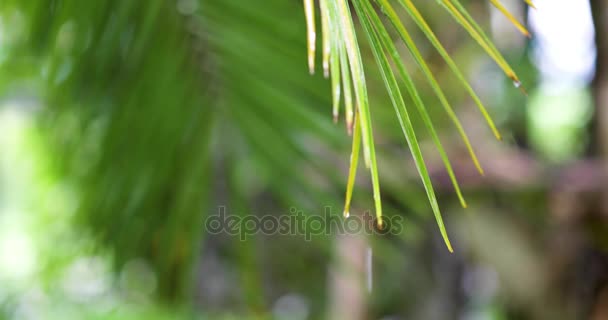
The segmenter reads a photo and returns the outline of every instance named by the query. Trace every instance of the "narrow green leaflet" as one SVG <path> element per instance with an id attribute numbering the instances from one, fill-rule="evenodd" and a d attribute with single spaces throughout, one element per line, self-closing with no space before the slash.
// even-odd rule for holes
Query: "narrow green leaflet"
<path id="1" fill-rule="evenodd" d="M 314 75 L 315 63 L 316 40 L 315 15 L 314 0 L 304 0 L 304 5 L 306 18 L 307 28 L 307 34 L 308 56 L 308 60 L 309 72 Z"/>
<path id="2" fill-rule="evenodd" d="M 483 170 L 474 151 L 469 139 L 462 126 L 453 109 L 449 103 L 442 90 L 415 44 L 409 33 L 401 22 L 397 14 L 387 0 L 378 0 L 382 8 L 382 11 L 386 14 L 390 21 L 398 32 L 401 38 L 419 66 L 420 67 L 436 95 L 439 99 L 446 112 L 456 127 L 460 135 L 463 140 L 473 162 L 478 171 L 483 175 Z"/>
<path id="3" fill-rule="evenodd" d="M 345 200 L 344 217 L 348 218 L 350 215 L 350 208 L 356 177 L 358 162 L 359 155 L 360 151 L 361 137 L 360 123 L 355 118 L 354 130 L 352 142 L 352 148 L 350 160 L 350 166 L 348 179 Z"/>
<path id="4" fill-rule="evenodd" d="M 521 82 L 514 71 L 495 46 L 492 41 L 470 15 L 458 0 L 440 0 L 441 2 L 448 11 L 465 29 L 471 36 L 499 66 L 514 83 L 518 87 L 525 93 L 525 89 L 521 86 Z"/>
<path id="5" fill-rule="evenodd" d="M 467 208 L 466 202 L 463 197 L 452 167 L 429 115 L 409 73 L 388 33 L 381 22 L 380 18 L 372 8 L 368 11 L 368 17 L 372 20 L 372 25 L 376 31 L 378 36 L 384 47 L 388 52 L 397 68 L 402 79 L 409 94 L 412 98 L 425 125 L 431 135 L 433 141 L 436 146 L 453 185 L 462 207 Z"/>
<path id="6" fill-rule="evenodd" d="M 319 0 L 320 9 L 321 13 L 322 31 L 323 50 L 322 55 L 322 63 L 324 74 L 325 79 L 329 76 L 330 69 L 329 71 L 330 57 L 331 47 L 330 26 L 330 22 L 327 9 L 327 5 L 326 0 Z"/>
<path id="7" fill-rule="evenodd" d="M 354 115 L 352 97 L 350 72 L 348 67 L 345 63 L 341 65 L 341 70 L 343 81 L 344 101 L 345 105 L 346 121 L 347 132 L 352 135 L 353 127 Z M 344 46 L 340 46 L 339 51 L 340 61 L 346 61 L 346 50 Z"/>
<path id="8" fill-rule="evenodd" d="M 500 1 L 496 0 L 490 0 L 491 3 L 504 15 L 521 33 L 527 37 L 531 36 L 529 32 L 504 6 Z"/>
<path id="9" fill-rule="evenodd" d="M 404 135 L 414 158 L 416 166 L 421 177 L 443 238 L 450 252 L 454 252 L 447 234 L 428 172 L 412 125 L 398 85 L 387 58 L 382 48 L 381 42 L 372 26 L 369 16 L 375 13 L 368 0 L 362 0 L 353 2 L 361 23 L 369 40 L 373 54 L 380 69 L 382 77 L 384 81 L 396 113 Z"/>
<path id="10" fill-rule="evenodd" d="M 378 169 L 372 130 L 372 126 L 365 78 L 362 61 L 349 6 L 346 0 L 337 0 L 333 1 L 328 1 L 328 9 L 330 18 L 336 20 L 338 26 L 332 36 L 343 40 L 352 78 L 355 96 L 357 102 L 358 120 L 360 122 L 362 137 L 364 158 L 366 166 L 370 169 L 372 184 L 373 196 L 378 226 L 382 227 L 382 211 Z"/>
<path id="11" fill-rule="evenodd" d="M 492 119 L 481 101 L 452 59 L 426 22 L 411 0 L 399 0 L 399 2 L 406 10 L 426 36 L 442 57 L 472 98 L 478 107 L 497 139 L 502 139 Z"/>
<path id="12" fill-rule="evenodd" d="M 341 51 L 341 43 L 339 38 L 332 35 L 338 27 L 337 22 L 330 15 L 327 2 L 333 0 L 321 0 L 321 4 L 322 10 L 325 9 L 324 17 L 327 17 L 328 23 L 328 32 L 324 36 L 323 42 L 330 42 L 330 55 L 329 57 L 330 63 L 331 84 L 333 101 L 332 114 L 334 123 L 337 123 L 339 114 L 341 90 L 340 83 L 340 68 L 344 68 L 346 65 L 346 60 L 339 57 L 338 52 Z M 325 36 L 329 37 L 326 40 Z"/>

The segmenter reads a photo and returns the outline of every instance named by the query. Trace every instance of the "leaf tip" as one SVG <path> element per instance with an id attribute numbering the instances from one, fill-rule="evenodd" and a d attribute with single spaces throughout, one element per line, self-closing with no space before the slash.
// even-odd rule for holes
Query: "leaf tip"
<path id="1" fill-rule="evenodd" d="M 528 93 L 524 86 L 523 86 L 521 81 L 513 74 L 510 74 L 509 77 L 513 81 L 513 85 L 517 88 L 526 96 L 528 96 Z"/>
<path id="2" fill-rule="evenodd" d="M 462 208 L 467 209 L 468 207 L 468 206 L 465 200 L 463 199 L 462 198 L 460 202 L 462 207 Z"/>
<path id="3" fill-rule="evenodd" d="M 536 9 L 537 9 L 536 5 L 530 0 L 525 0 L 525 1 L 531 8 Z"/>
<path id="4" fill-rule="evenodd" d="M 454 253 L 454 251 L 451 243 L 445 230 L 446 229 L 442 229 L 442 236 L 446 245 L 447 248 L 450 253 Z"/>

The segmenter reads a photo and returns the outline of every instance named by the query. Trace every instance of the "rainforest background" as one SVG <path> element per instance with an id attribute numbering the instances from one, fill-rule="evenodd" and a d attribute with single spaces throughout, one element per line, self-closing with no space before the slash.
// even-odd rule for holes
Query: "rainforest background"
<path id="1" fill-rule="evenodd" d="M 602 0 L 536 0 L 534 10 L 521 1 L 501 1 L 533 34 L 527 39 L 487 0 L 462 1 L 518 74 L 529 95 L 523 94 L 437 1 L 413 1 L 487 107 L 504 138 L 497 142 L 462 86 L 406 12 L 398 12 L 465 127 L 486 173 L 479 176 L 452 124 L 394 30 L 389 30 L 432 118 L 466 197 L 469 208 L 461 208 L 439 156 L 418 115 L 412 118 L 455 252 L 447 251 L 363 31 L 355 18 L 369 95 L 385 216 L 401 221 L 401 232 L 386 235 L 318 233 L 307 239 L 304 234 L 255 233 L 246 238 L 209 230 L 206 219 L 221 213 L 241 218 L 272 216 L 342 216 L 351 145 L 342 117 L 333 124 L 331 82 L 323 77 L 320 59 L 314 76 L 308 73 L 304 8 L 301 0 L 152 0 L 146 1 L 0 0 L 0 319 L 563 319 L 608 319 L 608 4 Z M 375 212 L 368 172 L 361 166 L 353 197 L 351 217 Z"/>

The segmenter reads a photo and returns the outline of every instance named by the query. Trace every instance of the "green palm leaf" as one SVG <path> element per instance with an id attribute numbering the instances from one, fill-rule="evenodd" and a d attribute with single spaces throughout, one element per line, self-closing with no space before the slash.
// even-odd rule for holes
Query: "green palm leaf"
<path id="1" fill-rule="evenodd" d="M 359 141 L 358 130 L 360 123 L 365 163 L 371 169 L 373 192 L 378 222 L 382 226 L 382 217 L 377 165 L 372 130 L 371 114 L 368 102 L 364 74 L 355 31 L 347 0 L 322 0 L 320 5 L 323 25 L 323 38 L 324 48 L 323 59 L 325 72 L 331 71 L 332 83 L 334 119 L 337 119 L 339 107 L 340 81 L 337 65 L 342 65 L 341 73 L 345 95 L 350 86 L 349 73 L 344 71 L 346 64 L 350 67 L 359 116 L 356 120 L 355 129 L 344 211 L 348 216 L 351 201 L 356 171 Z M 432 137 L 462 205 L 466 208 L 466 204 L 447 155 L 433 126 L 432 121 L 395 46 L 369 0 L 352 0 L 353 5 L 364 34 L 370 42 L 371 48 L 393 105 L 404 135 L 414 159 L 440 230 L 449 250 L 453 251 L 443 222 L 431 181 L 422 156 L 417 138 L 414 131 L 395 76 L 386 52 L 390 55 L 406 88 Z M 473 162 L 478 171 L 483 175 L 483 170 L 463 127 L 409 32 L 388 0 L 375 0 L 397 32 L 424 75 L 463 140 Z M 398 0 L 399 4 L 409 15 L 442 57 L 467 92 L 471 96 L 497 139 L 502 138 L 486 108 L 429 26 L 412 0 Z M 510 79 L 525 92 L 516 74 L 480 27 L 458 0 L 440 0 L 439 2 L 501 68 Z M 314 39 L 315 35 L 313 0 L 304 0 L 309 42 L 308 51 L 308 61 L 314 61 L 315 47 Z M 525 36 L 530 34 L 498 0 L 490 0 L 492 4 L 506 16 Z M 345 100 L 347 111 L 347 127 L 350 129 L 349 102 Z M 527 4 L 533 6 L 531 1 L 525 0 Z"/>

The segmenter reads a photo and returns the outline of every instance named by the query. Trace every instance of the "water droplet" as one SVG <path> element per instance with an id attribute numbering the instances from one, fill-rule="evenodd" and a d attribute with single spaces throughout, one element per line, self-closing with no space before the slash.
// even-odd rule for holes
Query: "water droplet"
<path id="1" fill-rule="evenodd" d="M 513 82 L 514 86 L 520 90 L 523 94 L 527 96 L 528 94 L 526 90 L 523 86 L 521 82 L 518 80 L 514 80 Z"/>

